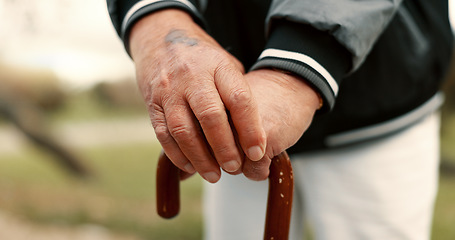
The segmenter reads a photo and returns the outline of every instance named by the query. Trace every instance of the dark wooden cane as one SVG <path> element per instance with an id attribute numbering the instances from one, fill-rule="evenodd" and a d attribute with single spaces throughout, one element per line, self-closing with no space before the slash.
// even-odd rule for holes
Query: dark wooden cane
<path id="1" fill-rule="evenodd" d="M 289 232 L 293 194 L 293 175 L 292 168 L 289 157 L 286 152 L 284 152 L 273 158 L 270 168 L 269 181 L 269 187 L 267 207 L 266 220 L 264 234 L 264 240 L 287 240 Z M 179 170 L 169 159 L 164 153 L 161 153 L 158 163 L 157 174 L 157 211 L 160 216 L 167 219 L 174 217 L 178 214 L 180 208 L 179 185 Z"/>
<path id="2" fill-rule="evenodd" d="M 180 169 L 175 166 L 163 151 L 159 157 L 157 168 L 156 183 L 156 194 L 157 211 L 159 215 L 164 218 L 169 219 L 175 217 L 179 213 L 180 207 L 180 186 L 179 181 Z"/>
<path id="3" fill-rule="evenodd" d="M 269 187 L 267 207 L 265 228 L 264 233 L 264 240 L 288 240 L 293 196 L 293 188 L 294 184 L 293 179 L 293 173 L 289 155 L 285 152 L 283 152 L 272 159 L 269 176 Z"/>

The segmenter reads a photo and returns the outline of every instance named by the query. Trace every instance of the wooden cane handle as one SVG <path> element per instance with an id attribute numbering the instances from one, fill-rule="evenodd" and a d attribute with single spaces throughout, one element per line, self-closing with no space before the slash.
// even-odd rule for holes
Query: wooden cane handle
<path id="1" fill-rule="evenodd" d="M 179 180 L 180 171 L 170 160 L 164 152 L 161 152 L 158 162 L 156 180 L 156 194 L 157 211 L 160 216 L 167 219 L 175 217 L 179 213 L 180 207 L 180 178 Z"/>
<path id="2" fill-rule="evenodd" d="M 287 152 L 283 152 L 272 159 L 269 176 L 269 184 L 266 220 L 264 234 L 264 240 L 287 240 L 289 232 L 293 197 L 293 188 L 294 184 L 293 179 L 293 173 L 291 163 Z"/>
<path id="3" fill-rule="evenodd" d="M 283 152 L 272 159 L 269 177 L 269 188 L 267 208 L 266 219 L 264 234 L 264 240 L 287 240 L 289 232 L 293 194 L 293 175 L 292 168 L 289 157 L 286 152 Z M 180 209 L 179 188 L 179 169 L 175 167 L 165 154 L 161 153 L 158 163 L 157 174 L 157 211 L 160 216 L 164 218 L 171 218 L 177 215 Z"/>

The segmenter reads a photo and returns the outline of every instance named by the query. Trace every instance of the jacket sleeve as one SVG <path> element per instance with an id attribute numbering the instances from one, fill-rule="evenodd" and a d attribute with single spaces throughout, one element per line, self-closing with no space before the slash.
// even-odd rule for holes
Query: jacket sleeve
<path id="1" fill-rule="evenodd" d="M 188 12 L 199 25 L 203 26 L 203 19 L 198 10 L 199 4 L 197 0 L 107 0 L 107 6 L 111 20 L 118 34 L 123 41 L 126 50 L 129 54 L 129 34 L 132 27 L 138 20 L 146 15 L 159 10 L 167 8 L 176 8 Z"/>
<path id="2" fill-rule="evenodd" d="M 267 68 L 276 68 L 289 71 L 302 77 L 311 83 L 316 90 L 318 90 L 324 100 L 324 107 L 322 111 L 327 111 L 333 108 L 341 79 L 348 74 L 356 70 L 362 63 L 378 38 L 391 20 L 401 3 L 401 0 L 320 0 L 316 1 L 310 0 L 273 0 L 266 21 L 266 33 L 268 41 L 264 50 L 252 69 Z"/>

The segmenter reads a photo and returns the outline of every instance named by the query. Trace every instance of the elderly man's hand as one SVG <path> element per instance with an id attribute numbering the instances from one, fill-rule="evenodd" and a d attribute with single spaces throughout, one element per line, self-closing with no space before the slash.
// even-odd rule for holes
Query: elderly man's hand
<path id="1" fill-rule="evenodd" d="M 221 174 L 220 167 L 228 172 L 238 172 L 244 160 L 244 152 L 248 158 L 243 169 L 248 169 L 248 161 L 257 161 L 263 158 L 266 147 L 266 137 L 255 99 L 243 75 L 244 71 L 240 62 L 227 52 L 195 23 L 188 14 L 182 11 L 169 9 L 156 12 L 142 19 L 133 27 L 130 37 L 130 51 L 135 63 L 138 84 L 145 100 L 155 133 L 165 152 L 176 166 L 189 173 L 198 172 L 203 178 L 212 183 L 217 182 Z"/>
<path id="2" fill-rule="evenodd" d="M 319 98 L 316 92 L 302 79 L 279 71 L 263 69 L 250 72 L 245 76 L 258 103 L 259 110 L 267 136 L 267 145 L 265 157 L 259 161 L 245 161 L 243 165 L 243 174 L 247 177 L 254 180 L 261 180 L 268 177 L 270 163 L 272 158 L 296 143 L 309 126 L 313 118 L 315 112 L 320 106 Z"/>

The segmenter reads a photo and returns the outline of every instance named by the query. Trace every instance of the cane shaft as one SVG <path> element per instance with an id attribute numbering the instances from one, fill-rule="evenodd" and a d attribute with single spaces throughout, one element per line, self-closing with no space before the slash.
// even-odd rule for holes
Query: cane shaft
<path id="1" fill-rule="evenodd" d="M 167 219 L 175 217 L 179 213 L 180 207 L 180 190 L 179 177 L 180 171 L 169 159 L 163 151 L 159 158 L 157 170 L 156 186 L 157 202 L 157 211 L 160 216 Z"/>
<path id="2" fill-rule="evenodd" d="M 264 234 L 264 240 L 287 240 L 289 232 L 293 195 L 293 174 L 290 160 L 286 152 L 282 152 L 281 154 L 273 158 L 270 168 L 269 181 L 269 187 L 267 207 L 266 220 Z"/>

